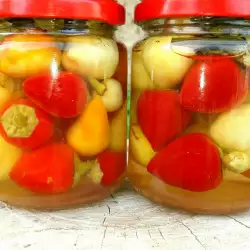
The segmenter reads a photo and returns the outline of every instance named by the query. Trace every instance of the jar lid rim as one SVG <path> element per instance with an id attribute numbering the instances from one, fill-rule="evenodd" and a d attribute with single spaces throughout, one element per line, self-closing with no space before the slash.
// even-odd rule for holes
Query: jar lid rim
<path id="1" fill-rule="evenodd" d="M 153 0 L 142 0 L 142 2 L 137 5 L 135 9 L 135 21 L 140 22 L 161 18 L 188 17 L 202 16 L 231 17 L 235 17 L 250 18 L 250 1 L 248 0 L 211 0 Z"/>
<path id="2" fill-rule="evenodd" d="M 0 0 L 0 17 L 3 18 L 66 18 L 70 19 L 93 20 L 100 21 L 108 23 L 112 25 L 121 25 L 125 23 L 125 8 L 114 0 L 40 0 L 42 1 L 34 0 Z"/>

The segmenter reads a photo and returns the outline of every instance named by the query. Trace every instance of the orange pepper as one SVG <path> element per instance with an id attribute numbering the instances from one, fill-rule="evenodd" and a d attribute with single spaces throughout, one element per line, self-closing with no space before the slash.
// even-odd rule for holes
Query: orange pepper
<path id="1" fill-rule="evenodd" d="M 109 141 L 110 131 L 107 112 L 103 103 L 100 96 L 96 96 L 87 106 L 85 110 L 78 120 L 69 128 L 66 135 L 68 143 L 76 152 L 83 156 L 93 156 L 103 151 L 108 147 Z"/>

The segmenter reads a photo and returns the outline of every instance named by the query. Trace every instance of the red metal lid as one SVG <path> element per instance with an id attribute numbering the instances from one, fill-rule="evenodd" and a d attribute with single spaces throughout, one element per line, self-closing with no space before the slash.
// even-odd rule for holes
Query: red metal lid
<path id="1" fill-rule="evenodd" d="M 135 21 L 144 21 L 152 19 L 168 17 L 206 16 L 219 16 L 226 17 L 224 16 L 233 17 L 241 17 L 250 18 L 250 0 L 142 0 L 141 4 L 138 4 L 135 10 Z"/>
<path id="2" fill-rule="evenodd" d="M 66 18 L 73 19 L 92 20 L 96 20 L 106 22 L 112 25 L 120 25 L 125 23 L 125 8 L 113 0 L 0 0 L 0 17 L 19 18 L 36 18 Z"/>

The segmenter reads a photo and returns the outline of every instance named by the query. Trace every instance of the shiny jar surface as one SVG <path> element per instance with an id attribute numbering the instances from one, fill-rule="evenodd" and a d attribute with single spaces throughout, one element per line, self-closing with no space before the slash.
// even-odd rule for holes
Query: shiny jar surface
<path id="1" fill-rule="evenodd" d="M 113 36 L 115 28 L 109 24 L 97 21 L 88 21 L 65 19 L 35 19 L 13 18 L 0 20 L 0 159 L 0 200 L 13 205 L 30 208 L 45 209 L 58 209 L 76 206 L 101 200 L 108 196 L 120 186 L 123 180 L 126 167 L 126 127 L 127 105 L 127 50 L 123 44 L 114 40 Z"/>
<path id="2" fill-rule="evenodd" d="M 128 175 L 136 190 L 152 200 L 159 203 L 185 209 L 193 212 L 208 213 L 229 213 L 250 208 L 250 104 L 249 91 L 250 75 L 249 36 L 250 24 L 248 19 L 239 18 L 203 17 L 191 17 L 189 18 L 161 19 L 145 22 L 141 25 L 146 32 L 146 38 L 135 45 L 133 49 L 132 61 L 130 141 Z"/>

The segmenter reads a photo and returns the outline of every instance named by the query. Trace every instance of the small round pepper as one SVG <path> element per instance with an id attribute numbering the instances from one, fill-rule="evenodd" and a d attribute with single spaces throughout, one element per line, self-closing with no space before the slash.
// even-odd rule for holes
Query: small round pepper
<path id="1" fill-rule="evenodd" d="M 204 192 L 215 188 L 222 182 L 222 169 L 220 157 L 220 152 L 217 146 L 215 146 L 211 139 L 206 135 L 198 133 L 192 133 L 178 138 L 161 150 L 150 162 L 147 167 L 148 171 L 152 174 L 156 176 L 167 184 L 187 190 L 197 192 Z"/>
<path id="2" fill-rule="evenodd" d="M 46 113 L 27 99 L 20 99 L 13 102 L 4 108 L 0 115 L 0 133 L 6 141 L 18 147 L 25 149 L 33 149 L 38 147 L 47 142 L 53 136 L 54 132 L 54 123 L 52 118 Z"/>
<path id="3" fill-rule="evenodd" d="M 106 150 L 98 155 L 96 161 L 94 161 L 93 166 L 88 175 L 88 176 L 94 183 L 104 185 L 111 185 L 115 183 L 121 176 L 125 171 L 126 167 L 126 153 L 124 152 L 113 152 L 109 150 Z"/>
<path id="4" fill-rule="evenodd" d="M 61 72 L 57 75 L 53 76 L 50 74 L 40 75 L 28 78 L 24 81 L 23 85 L 25 94 L 35 103 L 44 110 L 52 115 L 63 118 L 70 118 L 78 116 L 83 110 L 87 101 L 87 87 L 85 81 L 73 73 L 67 72 Z"/>
<path id="5" fill-rule="evenodd" d="M 189 122 L 191 117 L 191 113 L 185 110 L 181 107 L 180 102 L 179 94 L 175 91 L 153 90 L 145 90 L 140 96 L 137 103 L 137 113 L 139 124 L 143 132 L 151 144 L 154 150 L 158 150 L 165 146 L 166 144 L 185 129 Z"/>
<path id="6" fill-rule="evenodd" d="M 208 57 L 208 59 L 199 61 L 191 68 L 184 79 L 180 94 L 180 98 L 182 106 L 187 109 L 194 112 L 211 113 L 217 113 L 226 111 L 242 103 L 247 95 L 248 91 L 248 82 L 237 63 L 230 59 L 222 57 L 219 60 L 218 57 Z"/>
<path id="7" fill-rule="evenodd" d="M 20 186 L 30 190 L 34 192 L 48 194 L 52 194 L 64 192 L 68 190 L 72 187 L 74 178 L 74 170 L 75 154 L 73 150 L 67 145 L 63 143 L 53 143 L 44 146 L 32 151 L 28 152 L 23 152 L 21 157 L 14 166 L 10 174 L 11 179 Z"/>

